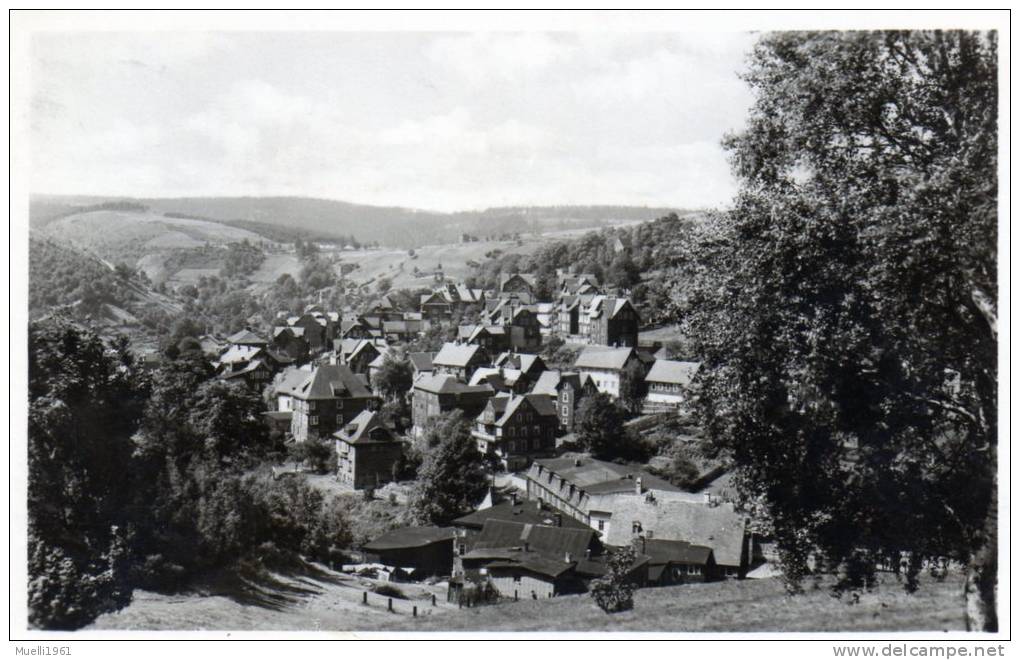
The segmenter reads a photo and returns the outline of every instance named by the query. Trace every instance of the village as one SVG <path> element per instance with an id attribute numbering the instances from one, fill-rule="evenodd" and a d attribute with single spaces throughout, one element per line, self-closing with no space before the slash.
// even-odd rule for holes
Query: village
<path id="1" fill-rule="evenodd" d="M 633 585 L 645 587 L 776 575 L 767 559 L 769 543 L 754 532 L 752 521 L 736 507 L 726 467 L 721 461 L 699 461 L 697 474 L 680 488 L 647 463 L 599 459 L 579 449 L 574 419 L 586 398 L 601 396 L 619 406 L 625 389 L 641 397 L 627 422 L 630 437 L 657 432 L 666 420 L 684 419 L 698 363 L 670 359 L 661 342 L 640 340 L 641 319 L 625 292 L 610 290 L 595 275 L 559 271 L 553 299 L 538 299 L 534 274 L 516 273 L 501 276 L 498 289 L 487 291 L 442 281 L 412 309 L 401 309 L 394 295 L 384 295 L 361 313 L 332 311 L 310 304 L 301 315 L 279 314 L 273 328 L 250 327 L 223 340 L 208 335 L 199 339 L 204 352 L 214 361 L 219 377 L 267 394 L 266 423 L 293 445 L 325 444 L 335 454 L 331 476 L 340 487 L 370 497 L 385 490 L 395 500 L 402 462 L 409 451 L 422 450 L 429 427 L 442 415 L 458 411 L 471 423 L 471 436 L 491 473 L 488 491 L 471 512 L 442 526 L 401 527 L 391 530 L 351 551 L 359 560 L 344 569 L 404 582 L 448 580 L 448 601 L 474 604 L 501 600 L 540 599 L 585 592 L 591 580 L 607 575 L 607 558 L 614 549 L 632 548 L 636 554 L 627 576 Z M 411 386 L 397 395 L 410 410 L 410 426 L 400 430 L 379 410 L 386 397 L 380 384 L 380 370 L 393 361 L 407 365 Z M 456 339 L 434 352 L 411 351 L 417 338 L 469 316 L 480 322 L 456 326 Z M 573 363 L 552 369 L 538 352 L 551 339 L 576 348 Z M 312 467 L 298 461 L 278 467 L 278 477 L 298 478 Z"/>

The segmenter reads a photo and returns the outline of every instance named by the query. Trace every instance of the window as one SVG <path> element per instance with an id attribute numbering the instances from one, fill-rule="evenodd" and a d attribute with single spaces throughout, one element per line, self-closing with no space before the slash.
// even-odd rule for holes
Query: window
<path id="1" fill-rule="evenodd" d="M 598 526 L 597 524 L 598 530 L 600 532 L 605 530 L 605 521 L 603 520 L 598 520 Z"/>
<path id="2" fill-rule="evenodd" d="M 336 407 L 338 410 L 342 410 L 343 408 L 343 401 L 338 399 L 336 402 Z"/>
<path id="3" fill-rule="evenodd" d="M 308 408 L 311 412 L 316 410 L 316 402 L 314 401 L 309 401 L 308 404 Z"/>
<path id="4" fill-rule="evenodd" d="M 311 416 L 309 421 L 310 425 L 318 425 L 318 416 Z"/>
<path id="5" fill-rule="evenodd" d="M 336 417 L 336 423 L 339 427 L 343 425 L 343 416 L 338 414 Z"/>

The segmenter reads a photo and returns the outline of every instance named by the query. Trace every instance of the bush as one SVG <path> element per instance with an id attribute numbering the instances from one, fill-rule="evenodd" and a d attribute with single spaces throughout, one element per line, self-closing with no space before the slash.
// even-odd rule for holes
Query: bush
<path id="1" fill-rule="evenodd" d="M 635 586 L 629 578 L 629 573 L 636 560 L 636 552 L 631 548 L 624 548 L 611 554 L 608 559 L 609 571 L 605 576 L 592 581 L 590 587 L 590 592 L 596 603 L 605 613 L 612 613 L 626 611 L 633 608 L 633 597 Z"/>
<path id="2" fill-rule="evenodd" d="M 407 600 L 407 598 L 403 591 L 397 587 L 387 584 L 380 584 L 373 587 L 373 592 L 382 596 Z"/>

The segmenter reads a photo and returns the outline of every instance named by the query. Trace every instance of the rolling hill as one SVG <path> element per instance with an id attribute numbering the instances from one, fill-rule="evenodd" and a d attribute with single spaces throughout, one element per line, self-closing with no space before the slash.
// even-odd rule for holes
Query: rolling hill
<path id="1" fill-rule="evenodd" d="M 540 233 L 601 227 L 616 223 L 650 220 L 667 214 L 676 209 L 617 206 L 576 206 L 510 207 L 451 213 L 443 213 L 396 207 L 371 206 L 326 199 L 299 197 L 217 197 L 161 198 L 82 197 L 37 195 L 31 198 L 30 217 L 33 229 L 41 229 L 82 212 L 117 207 L 144 209 L 143 215 L 162 216 L 169 220 L 182 216 L 197 220 L 223 224 L 261 235 L 268 240 L 276 241 L 309 238 L 344 240 L 353 235 L 358 240 L 398 248 L 418 247 L 428 244 L 457 242 L 462 234 L 485 236 L 513 233 Z"/>

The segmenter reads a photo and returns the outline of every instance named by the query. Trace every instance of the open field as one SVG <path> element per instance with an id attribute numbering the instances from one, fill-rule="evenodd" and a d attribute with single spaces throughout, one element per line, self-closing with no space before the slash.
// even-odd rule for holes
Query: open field
<path id="1" fill-rule="evenodd" d="M 963 629 L 962 575 L 956 573 L 943 582 L 926 579 L 915 595 L 907 595 L 891 576 L 885 576 L 877 591 L 862 595 L 858 604 L 833 598 L 825 588 L 788 597 L 779 579 L 733 581 L 639 590 L 633 611 L 612 615 L 604 614 L 586 594 L 539 601 L 525 601 L 461 610 L 444 602 L 446 585 L 398 585 L 412 600 L 394 600 L 395 613 L 387 612 L 385 598 L 370 593 L 368 606 L 361 604 L 362 592 L 375 584 L 371 581 L 320 568 L 307 576 L 274 576 L 275 581 L 252 590 L 227 587 L 201 589 L 189 594 L 173 595 L 137 592 L 133 603 L 119 612 L 102 615 L 90 629 L 216 630 L 298 630 L 331 631 L 371 630 L 532 632 L 536 631 L 703 632 L 947 631 Z M 411 606 L 419 605 L 419 619 L 411 617 Z M 437 596 L 436 608 L 431 607 L 431 593 Z"/>
<path id="2" fill-rule="evenodd" d="M 101 616 L 87 628 L 95 630 L 261 630 L 265 631 L 284 630 L 335 631 L 377 629 L 392 621 L 412 619 L 412 608 L 417 606 L 419 618 L 434 616 L 443 610 L 457 609 L 445 601 L 445 582 L 435 585 L 395 584 L 407 599 L 393 598 L 393 612 L 387 610 L 387 597 L 371 592 L 381 581 L 349 575 L 313 565 L 305 574 L 275 574 L 257 583 L 224 576 L 206 582 L 189 593 L 169 595 L 137 590 L 132 603 L 127 608 Z M 365 591 L 369 592 L 367 605 L 362 602 Z M 436 607 L 432 606 L 432 594 L 436 594 Z"/>
<path id="3" fill-rule="evenodd" d="M 42 234 L 74 245 L 94 253 L 103 258 L 119 261 L 138 259 L 148 253 L 175 248 L 201 247 L 207 243 L 220 244 L 245 240 L 259 242 L 265 239 L 252 232 L 219 223 L 192 219 L 169 218 L 155 213 L 130 211 L 93 211 L 70 215 L 49 223 L 41 230 Z"/>

